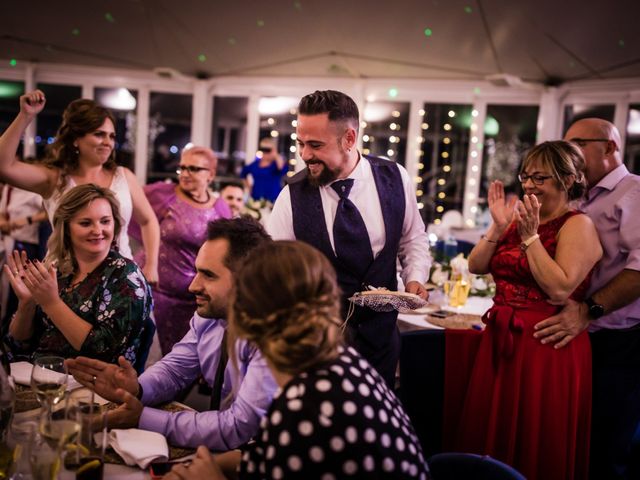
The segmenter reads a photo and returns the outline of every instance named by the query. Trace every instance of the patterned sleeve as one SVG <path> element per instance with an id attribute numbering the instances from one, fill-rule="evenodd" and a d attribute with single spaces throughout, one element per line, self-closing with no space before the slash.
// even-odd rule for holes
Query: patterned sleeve
<path id="1" fill-rule="evenodd" d="M 117 361 L 118 356 L 122 355 L 134 364 L 140 342 L 140 337 L 145 320 L 149 317 L 151 309 L 151 291 L 140 269 L 132 262 L 128 261 L 121 257 L 115 257 L 110 266 L 104 273 L 92 303 L 94 318 L 93 328 L 80 349 L 82 354 L 113 363 Z"/>

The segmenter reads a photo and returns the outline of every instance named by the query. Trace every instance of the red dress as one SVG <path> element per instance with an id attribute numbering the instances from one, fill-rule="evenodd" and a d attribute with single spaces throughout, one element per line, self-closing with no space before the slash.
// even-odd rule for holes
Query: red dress
<path id="1" fill-rule="evenodd" d="M 462 338 L 458 336 L 447 337 L 447 375 L 449 386 L 445 385 L 445 446 L 446 450 L 487 454 L 515 467 L 529 479 L 570 479 L 587 478 L 591 411 L 591 352 L 587 331 L 583 332 L 566 346 L 556 350 L 551 344 L 543 345 L 533 336 L 535 324 L 557 312 L 558 308 L 547 303 L 548 296 L 539 288 L 530 270 L 526 254 L 519 249 L 521 241 L 514 224 L 509 228 L 491 260 L 490 268 L 496 283 L 494 305 L 483 318 L 487 326 L 483 334 Z M 539 227 L 540 240 L 552 258 L 556 255 L 556 235 L 566 220 L 578 212 L 570 212 Z M 588 277 L 571 296 L 581 301 L 588 285 Z M 469 361 L 469 351 L 460 352 L 475 340 L 477 349 L 475 362 Z M 461 354 L 460 363 L 455 363 L 456 347 Z M 464 378 L 469 380 L 464 389 L 460 387 Z"/>

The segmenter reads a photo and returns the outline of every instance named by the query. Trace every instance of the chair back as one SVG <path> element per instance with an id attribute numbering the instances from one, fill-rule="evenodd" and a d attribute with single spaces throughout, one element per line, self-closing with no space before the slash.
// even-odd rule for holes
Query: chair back
<path id="1" fill-rule="evenodd" d="M 140 340 L 140 344 L 135 364 L 133 365 L 138 375 L 144 372 L 145 365 L 152 345 L 154 335 L 156 331 L 155 323 L 151 317 L 147 317 L 143 325 Z"/>
<path id="2" fill-rule="evenodd" d="M 489 456 L 466 453 L 441 453 L 433 456 L 429 459 L 428 463 L 431 475 L 433 480 L 526 480 L 525 477 L 512 467 Z"/>

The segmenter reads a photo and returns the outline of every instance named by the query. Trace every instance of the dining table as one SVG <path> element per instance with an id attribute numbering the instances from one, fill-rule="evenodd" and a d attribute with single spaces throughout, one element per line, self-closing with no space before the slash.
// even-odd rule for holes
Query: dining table
<path id="1" fill-rule="evenodd" d="M 493 304 L 492 297 L 470 296 L 462 307 L 452 307 L 439 302 L 410 312 L 403 312 L 398 315 L 398 325 L 401 335 L 401 345 L 398 377 L 399 395 L 427 457 L 443 451 L 443 446 L 448 440 L 444 427 L 459 412 L 461 399 L 464 398 L 465 376 L 469 366 L 473 364 L 476 351 L 485 328 L 481 317 Z M 439 296 L 433 294 L 434 301 Z"/>
<path id="2" fill-rule="evenodd" d="M 108 448 L 105 452 L 103 476 L 103 480 L 142 480 L 151 478 L 148 469 L 142 469 L 136 466 L 127 466 L 120 456 L 112 449 Z M 29 387 L 16 383 L 16 398 L 14 410 L 14 421 L 28 421 L 32 418 L 35 420 L 41 412 L 41 408 L 34 392 Z M 174 462 L 186 461 L 195 454 L 195 449 L 185 448 L 169 445 L 169 461 Z M 174 401 L 154 407 L 169 411 L 191 410 L 190 407 Z M 62 468 L 57 477 L 62 480 L 75 480 L 75 473 Z M 106 405 L 107 410 L 117 406 L 109 402 L 96 395 L 96 402 Z M 25 475 L 21 478 L 30 479 L 30 475 Z M 75 389 L 84 388 L 75 386 Z"/>

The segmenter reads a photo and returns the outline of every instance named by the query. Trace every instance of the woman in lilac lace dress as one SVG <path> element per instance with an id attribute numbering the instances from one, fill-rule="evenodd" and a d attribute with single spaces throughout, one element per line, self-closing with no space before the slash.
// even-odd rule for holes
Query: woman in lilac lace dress
<path id="1" fill-rule="evenodd" d="M 161 239 L 158 264 L 159 284 L 154 290 L 154 313 L 162 354 L 166 354 L 188 331 L 190 320 L 196 307 L 195 297 L 187 290 L 195 274 L 194 266 L 196 254 L 206 237 L 206 230 L 208 222 L 222 218 L 231 218 L 231 213 L 226 203 L 221 199 L 214 198 L 208 187 L 215 176 L 217 160 L 212 150 L 204 147 L 193 147 L 183 152 L 178 170 L 179 184 L 160 182 L 145 186 L 145 193 L 159 221 L 161 233 Z M 144 251 L 140 251 L 133 256 L 140 266 L 144 264 Z M 136 226 L 134 224 L 128 233 L 135 238 L 139 238 Z"/>

